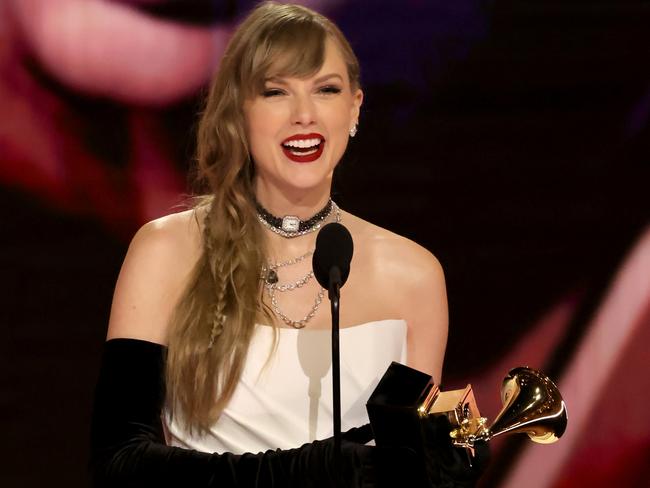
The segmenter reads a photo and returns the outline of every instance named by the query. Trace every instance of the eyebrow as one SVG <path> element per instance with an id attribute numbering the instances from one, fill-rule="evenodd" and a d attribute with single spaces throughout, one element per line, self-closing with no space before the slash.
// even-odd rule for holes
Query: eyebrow
<path id="1" fill-rule="evenodd" d="M 314 80 L 316 84 L 324 82 L 334 78 L 338 78 L 343 83 L 343 77 L 337 73 L 331 73 L 321 76 Z M 264 82 L 272 82 L 284 85 L 288 84 L 283 77 L 277 76 L 273 76 L 265 79 Z"/>

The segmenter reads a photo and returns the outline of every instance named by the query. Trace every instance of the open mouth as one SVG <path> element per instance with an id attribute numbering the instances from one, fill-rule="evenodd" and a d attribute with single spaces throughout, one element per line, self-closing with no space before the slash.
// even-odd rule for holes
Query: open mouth
<path id="1" fill-rule="evenodd" d="M 282 142 L 281 146 L 284 153 L 290 160 L 301 163 L 312 162 L 319 158 L 323 151 L 323 148 L 325 144 L 325 139 L 321 136 L 317 134 L 310 134 L 291 137 Z"/>

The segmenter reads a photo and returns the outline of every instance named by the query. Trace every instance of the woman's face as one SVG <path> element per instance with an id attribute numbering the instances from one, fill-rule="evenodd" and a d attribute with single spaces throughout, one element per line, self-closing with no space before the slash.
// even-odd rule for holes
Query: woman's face
<path id="1" fill-rule="evenodd" d="M 345 151 L 351 129 L 357 122 L 363 95 L 360 89 L 352 89 L 343 57 L 336 43 L 329 38 L 326 43 L 324 63 L 318 72 L 306 78 L 278 77 L 266 79 L 262 93 L 244 103 L 244 113 L 249 147 L 256 169 L 256 186 L 259 196 L 260 186 L 266 191 L 277 190 L 285 194 L 308 191 L 321 190 L 329 192 L 333 171 Z"/>

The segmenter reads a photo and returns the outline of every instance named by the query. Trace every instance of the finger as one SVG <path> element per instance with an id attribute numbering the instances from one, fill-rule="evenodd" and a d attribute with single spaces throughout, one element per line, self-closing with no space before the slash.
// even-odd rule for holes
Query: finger
<path id="1" fill-rule="evenodd" d="M 482 473 L 486 468 L 490 461 L 491 453 L 488 442 L 480 441 L 475 443 L 474 448 L 475 453 L 474 458 L 472 462 L 474 468 L 478 473 Z"/>

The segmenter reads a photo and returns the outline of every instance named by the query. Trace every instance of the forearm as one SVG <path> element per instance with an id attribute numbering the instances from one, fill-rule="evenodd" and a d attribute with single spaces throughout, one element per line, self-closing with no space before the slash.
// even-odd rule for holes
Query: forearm
<path id="1" fill-rule="evenodd" d="M 327 487 L 336 485 L 331 463 L 334 445 L 328 441 L 319 441 L 294 449 L 269 451 L 257 454 L 205 453 L 165 445 L 161 417 L 161 411 L 164 399 L 163 367 L 164 361 L 164 347 L 153 343 L 128 339 L 116 339 L 106 342 L 95 398 L 91 432 L 91 468 L 94 486 L 103 488 L 114 487 L 184 487 L 188 488 L 231 487 Z M 349 466 L 359 461 L 363 446 L 349 443 L 346 455 Z M 362 473 L 349 473 L 350 483 L 355 483 Z"/>
<path id="2" fill-rule="evenodd" d="M 149 342 L 124 339 L 116 339 L 105 343 L 100 373 L 96 388 L 91 430 L 91 469 L 95 486 L 170 486 L 182 476 L 184 486 L 210 486 L 210 465 L 212 461 L 210 455 L 166 446 L 160 417 L 164 396 L 164 385 L 162 377 L 165 350 L 163 346 Z"/>

